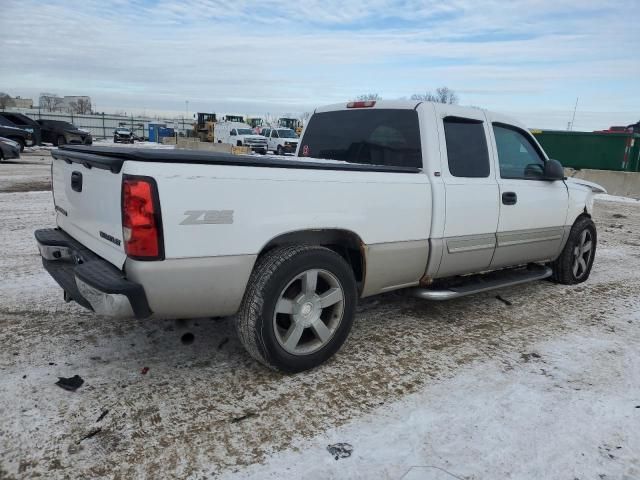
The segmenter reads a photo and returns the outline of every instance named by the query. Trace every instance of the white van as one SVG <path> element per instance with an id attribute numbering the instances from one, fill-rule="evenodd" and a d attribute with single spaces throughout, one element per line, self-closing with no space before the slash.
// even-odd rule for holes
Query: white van
<path id="1" fill-rule="evenodd" d="M 254 134 L 250 126 L 244 123 L 234 122 L 221 122 L 215 124 L 214 131 L 214 140 L 218 143 L 224 143 L 236 146 L 247 146 L 253 151 L 263 154 L 267 153 L 267 141 L 264 136 Z"/>

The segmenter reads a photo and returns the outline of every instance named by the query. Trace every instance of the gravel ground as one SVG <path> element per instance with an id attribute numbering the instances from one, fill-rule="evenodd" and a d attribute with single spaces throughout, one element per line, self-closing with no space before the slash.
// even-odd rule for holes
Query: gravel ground
<path id="1" fill-rule="evenodd" d="M 485 388 L 483 396 L 468 382 L 453 383 L 452 398 L 476 397 L 490 403 L 493 376 L 506 383 L 520 381 L 509 372 L 532 359 L 532 346 L 566 339 L 565 356 L 578 363 L 592 359 L 581 332 L 619 344 L 618 350 L 602 360 L 624 380 L 607 390 L 606 378 L 595 376 L 591 385 L 605 402 L 625 385 L 629 394 L 640 396 L 637 370 L 624 368 L 629 349 L 637 350 L 640 311 L 637 300 L 640 283 L 640 207 L 631 203 L 596 202 L 600 241 L 591 279 L 584 284 L 568 288 L 545 281 L 441 303 L 430 303 L 392 293 L 361 302 L 351 336 L 342 350 L 327 364 L 310 372 L 289 376 L 267 370 L 250 359 L 237 341 L 229 318 L 182 321 L 122 321 L 96 316 L 73 304 L 64 304 L 61 291 L 43 270 L 32 237 L 33 229 L 54 225 L 50 191 L 16 191 L 15 185 L 28 185 L 26 168 L 35 168 L 35 179 L 47 171 L 46 161 L 24 156 L 26 166 L 4 165 L 0 189 L 0 239 L 5 253 L 0 259 L 0 345 L 0 479 L 27 478 L 208 478 L 235 473 L 254 478 L 295 478 L 296 464 L 305 463 L 305 449 L 329 432 L 347 432 L 364 419 L 381 417 L 418 394 L 442 392 L 443 386 L 469 375 L 470 367 Z M 86 381 L 75 393 L 54 385 L 59 378 L 78 374 Z M 628 457 L 637 463 L 638 453 L 629 453 L 628 447 L 638 444 L 640 432 L 620 440 Z M 403 469 L 375 469 L 368 478 L 400 478 Z M 464 478 L 488 478 L 478 464 L 465 464 Z M 509 432 L 508 438 L 519 438 L 519 420 L 501 426 Z M 331 472 L 331 478 L 355 477 L 352 467 Z M 503 477 L 521 478 L 521 467 L 501 470 Z M 501 397 L 503 408 L 514 410 L 518 397 Z M 593 421 L 607 424 L 611 419 L 596 409 Z M 329 474 L 310 468 L 308 478 L 326 478 Z M 413 407 L 438 412 L 431 400 Z M 553 462 L 552 455 L 536 456 L 538 462 Z M 493 417 L 494 405 L 485 405 L 489 422 Z M 602 477 L 619 471 L 604 465 Z M 447 419 L 453 430 L 456 416 Z M 446 478 L 433 475 L 413 478 Z"/>

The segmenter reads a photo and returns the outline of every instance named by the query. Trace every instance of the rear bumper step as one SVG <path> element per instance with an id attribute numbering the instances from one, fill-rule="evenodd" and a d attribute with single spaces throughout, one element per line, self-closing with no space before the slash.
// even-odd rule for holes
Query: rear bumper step
<path id="1" fill-rule="evenodd" d="M 84 307 L 106 316 L 145 318 L 152 314 L 142 285 L 127 280 L 121 271 L 82 245 L 60 229 L 42 229 L 35 232 L 35 236 L 42 259 L 44 267 L 52 277 L 64 290 L 66 299 L 73 300 Z"/>
<path id="2" fill-rule="evenodd" d="M 504 287 L 507 287 L 547 278 L 552 275 L 552 270 L 548 267 L 533 264 L 525 268 L 511 269 L 494 272 L 488 274 L 463 277 L 458 285 L 440 289 L 434 288 L 414 288 L 410 290 L 410 295 L 417 298 L 440 301 L 447 300 Z"/>

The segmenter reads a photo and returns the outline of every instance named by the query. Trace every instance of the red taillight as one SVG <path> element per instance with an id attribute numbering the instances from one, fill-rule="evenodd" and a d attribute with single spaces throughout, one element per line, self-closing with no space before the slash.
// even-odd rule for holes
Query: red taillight
<path id="1" fill-rule="evenodd" d="M 122 219 L 124 244 L 126 254 L 133 258 L 143 260 L 158 260 L 163 258 L 160 217 L 158 198 L 155 182 L 152 178 L 130 177 L 125 177 L 122 186 Z"/>
<path id="2" fill-rule="evenodd" d="M 375 106 L 376 102 L 377 101 L 353 101 L 355 102 L 350 102 L 347 104 L 347 108 L 369 108 Z"/>

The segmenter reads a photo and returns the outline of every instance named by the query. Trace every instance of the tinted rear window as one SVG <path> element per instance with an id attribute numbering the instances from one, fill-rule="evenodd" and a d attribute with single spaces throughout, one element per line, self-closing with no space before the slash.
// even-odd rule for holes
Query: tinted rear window
<path id="1" fill-rule="evenodd" d="M 490 170 L 488 152 L 483 122 L 455 117 L 446 117 L 444 121 L 445 136 L 447 149 L 448 164 L 451 175 L 458 177 L 483 178 L 489 176 Z"/>
<path id="2" fill-rule="evenodd" d="M 422 167 L 422 163 L 418 117 L 416 110 L 370 109 L 355 109 L 314 114 L 310 120 L 299 148 L 299 155 L 311 157 L 346 161 L 351 163 L 411 167 Z"/>

